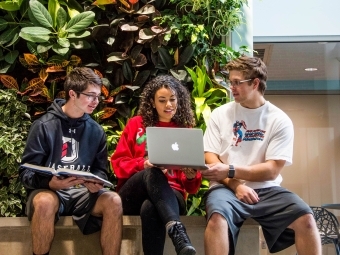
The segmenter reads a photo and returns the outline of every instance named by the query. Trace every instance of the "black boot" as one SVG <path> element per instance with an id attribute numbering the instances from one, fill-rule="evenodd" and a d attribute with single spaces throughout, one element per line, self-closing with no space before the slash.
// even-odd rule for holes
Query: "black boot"
<path id="1" fill-rule="evenodd" d="M 169 228 L 168 233 L 169 237 L 171 238 L 176 251 L 177 255 L 193 255 L 197 254 L 195 249 L 192 245 L 188 236 L 185 228 L 181 222 L 176 222 Z"/>

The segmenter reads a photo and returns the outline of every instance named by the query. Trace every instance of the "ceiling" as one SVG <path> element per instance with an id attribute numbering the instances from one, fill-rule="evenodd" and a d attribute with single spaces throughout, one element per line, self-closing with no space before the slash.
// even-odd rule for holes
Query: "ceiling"
<path id="1" fill-rule="evenodd" d="M 262 58 L 268 67 L 268 87 L 267 91 L 273 91 L 287 93 L 335 94 L 340 94 L 340 42 L 300 42 L 298 43 L 254 43 L 254 50 L 258 51 L 254 55 Z M 305 71 L 306 68 L 317 68 L 317 71 Z"/>

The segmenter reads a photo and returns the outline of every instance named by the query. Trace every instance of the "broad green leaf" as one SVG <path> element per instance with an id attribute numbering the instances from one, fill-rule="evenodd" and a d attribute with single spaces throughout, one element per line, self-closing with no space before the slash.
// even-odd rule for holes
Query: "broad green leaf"
<path id="1" fill-rule="evenodd" d="M 35 54 L 33 55 L 37 55 L 37 45 L 34 43 L 29 41 L 26 43 L 28 50 L 29 48 L 30 53 Z"/>
<path id="2" fill-rule="evenodd" d="M 162 62 L 167 69 L 168 70 L 169 70 L 173 67 L 174 63 L 174 59 L 172 58 L 167 50 L 163 48 L 159 48 L 158 50 L 160 57 L 162 61 Z"/>
<path id="3" fill-rule="evenodd" d="M 193 55 L 194 52 L 194 48 L 191 44 L 187 46 L 180 55 L 179 58 L 179 62 L 177 68 L 181 69 L 182 67 L 190 61 Z"/>
<path id="4" fill-rule="evenodd" d="M 19 37 L 19 31 L 18 29 L 17 33 L 15 33 L 10 41 L 10 43 L 9 41 L 6 45 L 6 47 L 8 47 L 14 44 L 18 41 Z"/>
<path id="5" fill-rule="evenodd" d="M 0 31 L 2 31 L 6 29 L 8 25 L 8 22 L 5 20 L 1 18 L 0 19 Z"/>
<path id="6" fill-rule="evenodd" d="M 67 37 L 68 38 L 83 38 L 91 35 L 92 34 L 88 31 L 81 31 L 83 32 L 75 33 L 69 33 Z"/>
<path id="7" fill-rule="evenodd" d="M 44 45 L 46 44 L 41 44 L 37 46 L 37 52 L 39 53 L 43 53 L 47 51 L 53 47 L 51 46 L 53 45 L 49 44 Z"/>
<path id="8" fill-rule="evenodd" d="M 123 64 L 122 68 L 123 70 L 123 74 L 126 80 L 130 82 L 128 83 L 132 83 L 133 76 L 132 72 L 131 67 L 128 62 L 129 61 L 124 61 Z"/>
<path id="9" fill-rule="evenodd" d="M 12 27 L 8 29 L 0 35 L 0 45 L 3 45 L 10 41 L 14 37 L 16 33 L 19 33 L 20 29 L 18 26 L 14 26 L 16 27 Z"/>
<path id="10" fill-rule="evenodd" d="M 62 7 L 58 9 L 57 16 L 57 21 L 56 19 L 58 30 L 64 27 L 67 21 L 67 14 L 65 10 Z"/>
<path id="11" fill-rule="evenodd" d="M 6 74 L 11 67 L 11 64 L 10 64 L 5 61 L 1 61 L 0 64 L 0 73 L 5 74 Z"/>
<path id="12" fill-rule="evenodd" d="M 35 0 L 31 0 L 30 3 L 30 7 L 32 11 L 32 13 L 36 20 L 43 26 L 49 28 L 53 28 L 53 23 L 52 18 L 48 11 L 39 1 Z"/>
<path id="13" fill-rule="evenodd" d="M 39 35 L 48 35 L 52 32 L 48 29 L 43 27 L 25 27 L 21 29 L 21 32 L 28 34 Z"/>
<path id="14" fill-rule="evenodd" d="M 199 120 L 203 109 L 204 107 L 205 102 L 206 98 L 202 97 L 196 97 L 194 98 L 195 106 L 195 111 L 197 119 Z"/>
<path id="15" fill-rule="evenodd" d="M 19 54 L 19 51 L 18 50 L 14 50 L 12 51 L 7 54 L 6 53 L 5 60 L 6 62 L 10 64 L 13 64 L 17 58 Z"/>
<path id="16" fill-rule="evenodd" d="M 46 35 L 37 35 L 27 34 L 23 32 L 20 32 L 19 36 L 26 40 L 32 42 L 37 43 L 41 43 L 48 42 L 50 38 L 50 36 Z"/>
<path id="17" fill-rule="evenodd" d="M 64 4 L 67 8 L 69 16 L 72 18 L 80 13 L 84 12 L 83 11 L 83 6 L 76 0 L 65 0 L 66 4 L 65 2 Z M 62 2 L 59 3 L 62 4 Z"/>
<path id="18" fill-rule="evenodd" d="M 61 46 L 58 44 L 53 44 L 52 49 L 53 51 L 60 55 L 65 55 L 69 50 L 69 48 L 65 48 Z"/>
<path id="19" fill-rule="evenodd" d="M 58 13 L 59 7 L 60 9 L 60 5 L 58 1 L 59 0 L 48 0 L 48 11 L 50 14 L 52 18 L 53 23 L 53 27 L 56 27 L 57 25 Z"/>
<path id="20" fill-rule="evenodd" d="M 16 11 L 20 9 L 20 5 L 22 1 L 21 0 L 19 5 L 19 2 L 13 1 L 1 1 L 0 4 L 0 9 L 2 9 L 8 11 Z"/>
<path id="21" fill-rule="evenodd" d="M 211 108 L 206 104 L 205 104 L 202 111 L 203 119 L 204 119 L 206 126 L 208 123 L 210 118 L 211 112 Z"/>
<path id="22" fill-rule="evenodd" d="M 57 41 L 59 45 L 65 48 L 69 48 L 70 47 L 70 43 L 68 39 L 64 38 L 59 38 Z"/>
<path id="23" fill-rule="evenodd" d="M 92 11 L 88 11 L 79 14 L 71 19 L 67 24 L 65 30 L 72 33 L 73 32 L 75 33 L 85 29 L 86 28 L 93 22 L 95 15 Z"/>
<path id="24" fill-rule="evenodd" d="M 29 7 L 28 12 L 29 19 L 35 26 L 39 27 L 41 26 L 37 19 L 35 18 L 33 14 L 31 9 Z"/>

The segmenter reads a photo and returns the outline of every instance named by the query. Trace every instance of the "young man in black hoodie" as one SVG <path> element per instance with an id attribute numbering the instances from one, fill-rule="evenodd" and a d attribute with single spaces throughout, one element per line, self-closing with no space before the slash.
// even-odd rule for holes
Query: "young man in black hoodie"
<path id="1" fill-rule="evenodd" d="M 75 170 L 90 172 L 102 178 L 107 179 L 107 172 L 108 160 L 105 134 L 101 126 L 89 116 L 98 105 L 100 97 L 102 81 L 90 68 L 80 67 L 71 71 L 66 78 L 64 86 L 66 94 L 66 100 L 56 99 L 48 109 L 47 113 L 33 123 L 29 133 L 26 146 L 22 158 L 22 164 L 27 163 L 49 167 L 56 169 L 63 167 Z M 122 211 L 121 200 L 117 193 L 111 192 L 106 189 L 100 184 L 88 182 L 72 177 L 61 179 L 54 176 L 46 176 L 21 166 L 19 172 L 21 181 L 28 192 L 28 200 L 26 208 L 26 212 L 31 223 L 33 246 L 33 254 L 49 254 L 50 247 L 54 236 L 54 224 L 60 216 L 72 215 L 83 234 L 90 234 L 101 230 L 101 243 L 103 255 L 118 255 L 120 251 L 122 228 Z"/>

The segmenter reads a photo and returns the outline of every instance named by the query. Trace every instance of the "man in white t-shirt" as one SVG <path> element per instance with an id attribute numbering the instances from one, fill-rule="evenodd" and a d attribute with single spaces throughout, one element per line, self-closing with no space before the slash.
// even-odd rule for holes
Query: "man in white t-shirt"
<path id="1" fill-rule="evenodd" d="M 240 228 L 246 218 L 253 218 L 261 225 L 270 253 L 279 252 L 295 243 L 299 255 L 321 255 L 321 240 L 310 207 L 297 195 L 280 186 L 282 179 L 280 173 L 284 166 L 291 165 L 292 161 L 294 132 L 292 121 L 285 113 L 264 98 L 267 76 L 267 69 L 265 65 L 259 58 L 242 57 L 228 63 L 226 68 L 229 72 L 229 85 L 235 101 L 226 104 L 213 111 L 204 136 L 205 159 L 210 169 L 201 171 L 202 176 L 210 180 L 210 188 L 206 195 L 207 227 L 205 233 L 205 255 L 213 255 L 234 254 Z"/>

